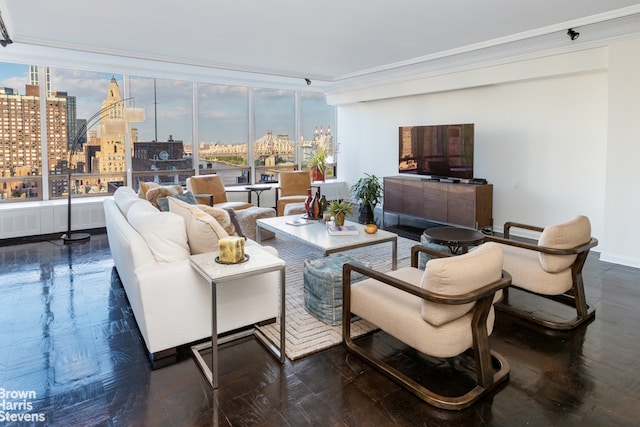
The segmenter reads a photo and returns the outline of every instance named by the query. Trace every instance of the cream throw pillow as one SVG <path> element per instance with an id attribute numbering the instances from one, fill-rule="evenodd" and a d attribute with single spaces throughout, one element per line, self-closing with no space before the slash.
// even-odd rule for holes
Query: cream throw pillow
<path id="1" fill-rule="evenodd" d="M 218 251 L 218 242 L 220 238 L 228 237 L 228 233 L 224 229 L 212 216 L 204 212 L 195 205 L 191 205 L 175 198 L 169 197 L 169 206 L 170 212 L 183 216 L 185 224 L 189 246 L 192 254 L 198 254 Z"/>
<path id="2" fill-rule="evenodd" d="M 184 221 L 181 217 L 167 212 L 160 212 L 145 201 L 140 200 L 139 202 L 131 206 L 128 212 L 127 219 L 130 224 L 143 238 L 146 242 L 154 257 L 158 263 L 169 263 L 188 258 L 190 254 L 185 228 Z"/>

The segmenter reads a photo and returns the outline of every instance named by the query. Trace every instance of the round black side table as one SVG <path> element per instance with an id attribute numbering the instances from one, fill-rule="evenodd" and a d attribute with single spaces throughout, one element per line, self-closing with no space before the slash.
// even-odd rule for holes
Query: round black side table
<path id="1" fill-rule="evenodd" d="M 467 253 L 469 246 L 474 246 L 482 243 L 484 239 L 484 235 L 480 232 L 476 230 L 447 226 L 443 226 L 426 229 L 423 233 L 429 242 L 443 245 L 448 247 L 452 254 L 457 255 Z"/>

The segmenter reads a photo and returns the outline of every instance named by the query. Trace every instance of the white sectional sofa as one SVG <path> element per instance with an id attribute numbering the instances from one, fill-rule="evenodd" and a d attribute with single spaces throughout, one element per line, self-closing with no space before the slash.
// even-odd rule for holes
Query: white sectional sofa
<path id="1" fill-rule="evenodd" d="M 146 200 L 142 199 L 130 187 L 120 187 L 112 197 L 103 201 L 108 239 L 115 266 L 122 282 L 154 368 L 163 366 L 176 360 L 176 347 L 211 336 L 211 286 L 191 266 L 188 258 L 190 254 L 184 218 L 172 212 L 161 212 Z M 218 332 L 223 333 L 274 318 L 278 315 L 279 303 L 279 272 L 273 272 L 219 286 L 216 306 Z M 246 245 L 259 245 L 248 239 Z M 274 248 L 266 247 L 273 252 Z"/>

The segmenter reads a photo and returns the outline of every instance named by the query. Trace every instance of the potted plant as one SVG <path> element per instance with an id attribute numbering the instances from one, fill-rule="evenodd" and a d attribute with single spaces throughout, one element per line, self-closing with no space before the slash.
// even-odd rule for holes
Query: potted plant
<path id="1" fill-rule="evenodd" d="M 335 225 L 341 226 L 345 224 L 344 223 L 346 216 L 352 214 L 354 209 L 354 205 L 349 201 L 335 200 L 330 203 L 328 210 L 329 214 L 334 217 Z"/>
<path id="2" fill-rule="evenodd" d="M 351 188 L 353 201 L 360 206 L 359 222 L 365 224 L 374 223 L 374 209 L 380 201 L 382 197 L 382 185 L 379 179 L 374 175 L 370 175 L 365 173 L 365 177 L 361 177 Z"/>
<path id="3" fill-rule="evenodd" d="M 325 149 L 321 147 L 317 147 L 311 154 L 311 156 L 308 161 L 310 177 L 312 181 L 324 181 L 325 179 L 326 153 L 327 154 Z"/>

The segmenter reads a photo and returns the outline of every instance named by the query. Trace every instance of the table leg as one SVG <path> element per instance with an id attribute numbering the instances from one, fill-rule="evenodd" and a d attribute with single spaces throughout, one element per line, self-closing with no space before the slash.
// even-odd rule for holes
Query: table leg
<path id="1" fill-rule="evenodd" d="M 392 270 L 396 270 L 397 268 L 397 238 L 394 238 L 392 241 Z"/>
<path id="2" fill-rule="evenodd" d="M 214 389 L 218 389 L 218 347 L 217 324 L 217 287 L 214 281 L 212 284 L 212 320 L 211 324 L 212 342 L 211 358 L 212 362 L 212 378 L 210 381 Z"/>
<path id="3" fill-rule="evenodd" d="M 285 306 L 286 302 L 285 293 L 285 266 L 281 270 L 281 296 L 280 327 L 280 363 L 283 364 L 285 363 L 285 341 L 286 343 L 285 335 L 286 331 L 285 326 L 285 312 L 286 314 Z"/>

